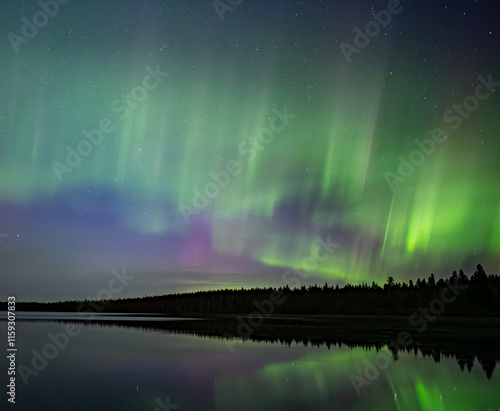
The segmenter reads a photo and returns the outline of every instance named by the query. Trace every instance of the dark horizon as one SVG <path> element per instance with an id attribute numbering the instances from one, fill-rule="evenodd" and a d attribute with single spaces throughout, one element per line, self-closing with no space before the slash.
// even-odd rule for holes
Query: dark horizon
<path id="1" fill-rule="evenodd" d="M 298 284 L 293 289 L 287 285 L 276 288 L 227 289 L 115 299 L 105 298 L 53 302 L 49 303 L 17 301 L 17 311 L 40 311 L 44 309 L 52 312 L 105 313 L 155 313 L 193 315 L 237 315 L 254 312 L 256 307 L 265 314 L 322 315 L 386 315 L 413 316 L 416 323 L 419 316 L 426 316 L 428 312 L 425 308 L 439 301 L 440 307 L 431 309 L 436 314 L 450 316 L 494 317 L 500 315 L 500 276 L 486 273 L 479 263 L 470 278 L 461 269 L 458 273 L 454 271 L 448 279 L 438 279 L 432 274 L 427 278 L 411 280 L 407 283 L 398 283 L 390 275 L 382 288 L 374 282 L 370 284 L 335 286 L 307 286 Z M 100 291 L 100 297 L 113 296 L 108 288 Z M 8 304 L 0 302 L 0 309 Z"/>
<path id="2" fill-rule="evenodd" d="M 65 299 L 54 301 L 30 300 L 19 300 L 17 295 L 13 295 L 19 303 L 37 303 L 50 304 L 64 302 L 69 302 L 90 300 L 97 301 L 99 293 L 103 293 L 107 296 L 116 294 L 116 298 L 111 298 L 111 300 L 151 298 L 152 297 L 186 294 L 186 295 L 207 292 L 213 292 L 231 290 L 237 291 L 239 290 L 266 289 L 270 288 L 279 289 L 287 287 L 292 290 L 301 288 L 320 287 L 326 285 L 329 287 L 344 289 L 345 287 L 368 286 L 376 285 L 384 288 L 388 283 L 390 277 L 397 289 L 399 286 L 409 287 L 411 282 L 416 288 L 418 281 L 424 281 L 425 284 L 432 276 L 437 284 L 446 281 L 450 281 L 456 275 L 464 275 L 468 282 L 478 270 L 478 266 L 488 277 L 500 275 L 495 273 L 487 274 L 482 265 L 478 263 L 468 276 L 463 269 L 452 271 L 451 276 L 436 277 L 433 272 L 427 277 L 417 277 L 408 279 L 408 283 L 404 281 L 400 282 L 395 277 L 388 275 L 386 281 L 381 283 L 375 281 L 369 282 L 362 282 L 358 284 L 341 283 L 333 284 L 324 283 L 320 284 L 316 283 L 312 284 L 310 280 L 310 275 L 301 270 L 287 270 L 281 275 L 282 282 L 278 285 L 269 285 L 262 287 L 230 287 L 199 290 L 195 290 L 187 292 L 172 292 L 164 294 L 146 294 L 131 296 L 122 296 L 122 291 L 129 285 L 130 281 L 136 279 L 127 274 L 125 267 L 120 271 L 113 268 L 111 279 L 114 283 L 122 284 L 118 293 L 111 289 L 109 281 L 107 287 L 101 288 L 94 297 L 90 296 L 81 298 Z M 7 302 L 0 300 L 0 304 Z"/>

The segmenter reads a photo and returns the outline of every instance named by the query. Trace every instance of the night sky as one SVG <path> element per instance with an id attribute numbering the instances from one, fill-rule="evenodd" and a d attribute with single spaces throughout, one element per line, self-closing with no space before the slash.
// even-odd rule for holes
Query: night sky
<path id="1" fill-rule="evenodd" d="M 0 47 L 0 300 L 15 294 L 19 300 L 56 300 L 93 298 L 109 283 L 114 268 L 133 277 L 118 297 L 225 288 L 284 286 L 283 272 L 304 269 L 304 260 L 315 255 L 320 238 L 336 245 L 327 258 L 317 261 L 301 284 L 383 283 L 390 274 L 399 282 L 435 274 L 437 279 L 463 267 L 468 275 L 479 262 L 489 274 L 500 272 L 500 119 L 499 8 L 491 2 L 470 0 L 429 2 L 395 1 L 235 1 L 231 3 L 196 0 L 62 1 L 44 11 L 36 1 L 7 0 L 2 5 Z M 378 16 L 381 23 L 373 24 L 375 11 L 389 10 Z"/>

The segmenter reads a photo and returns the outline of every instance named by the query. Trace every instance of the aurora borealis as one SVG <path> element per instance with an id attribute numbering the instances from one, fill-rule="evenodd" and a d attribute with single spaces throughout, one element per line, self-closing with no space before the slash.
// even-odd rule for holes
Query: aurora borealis
<path id="1" fill-rule="evenodd" d="M 36 1 L 8 1 L 0 15 L 2 68 L 0 79 L 0 300 L 14 294 L 21 300 L 49 300 L 93 298 L 111 277 L 111 270 L 125 267 L 135 278 L 119 297 L 226 288 L 283 285 L 282 274 L 289 269 L 300 269 L 319 237 L 339 245 L 328 258 L 320 261 L 303 284 L 384 282 L 389 274 L 398 282 L 425 276 L 448 277 L 455 268 L 471 272 L 479 261 L 489 274 L 500 272 L 500 141 L 499 126 L 500 92 L 498 6 L 462 0 L 426 4 L 401 0 L 402 10 L 348 62 L 339 46 L 344 42 L 354 45 L 355 27 L 363 29 L 376 12 L 387 8 L 387 1 L 243 1 L 220 18 L 211 1 L 64 1 L 33 37 L 13 48 L 11 32 L 21 36 L 23 25 L 43 9 Z"/>

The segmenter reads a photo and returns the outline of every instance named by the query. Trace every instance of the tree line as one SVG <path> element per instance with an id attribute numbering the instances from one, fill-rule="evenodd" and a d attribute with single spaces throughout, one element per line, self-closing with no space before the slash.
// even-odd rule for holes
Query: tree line
<path id="1" fill-rule="evenodd" d="M 429 277 L 400 283 L 389 275 L 384 285 L 363 283 L 356 285 L 330 286 L 326 283 L 322 286 L 314 285 L 291 289 L 288 285 L 276 288 L 227 289 L 110 300 L 95 300 L 65 301 L 49 303 L 27 302 L 18 302 L 15 308 L 19 311 L 33 311 L 143 313 L 157 313 L 179 315 L 215 315 L 228 314 L 232 315 L 247 314 L 265 306 L 268 312 L 272 307 L 271 314 L 302 315 L 410 315 L 434 300 L 441 299 L 445 302 L 442 315 L 453 316 L 500 316 L 500 276 L 496 274 L 487 274 L 479 263 L 470 278 L 462 270 L 453 272 L 449 278 L 436 280 L 433 273 Z M 1 310 L 6 310 L 6 302 L 0 304 Z"/>

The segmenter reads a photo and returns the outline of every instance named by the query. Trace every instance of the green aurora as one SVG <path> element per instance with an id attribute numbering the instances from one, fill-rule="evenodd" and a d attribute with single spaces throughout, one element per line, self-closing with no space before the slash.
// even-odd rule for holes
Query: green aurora
<path id="1" fill-rule="evenodd" d="M 131 294 L 245 286 L 282 285 L 281 274 L 288 269 L 301 269 L 317 237 L 340 244 L 336 251 L 310 272 L 306 283 L 384 282 L 389 274 L 402 281 L 435 273 L 437 277 L 448 276 L 454 268 L 469 271 L 480 261 L 488 272 L 497 272 L 500 247 L 500 138 L 498 132 L 498 38 L 489 6 L 482 6 L 458 23 L 461 6 L 443 12 L 438 6 L 405 4 L 390 26 L 348 64 L 339 48 L 340 41 L 350 41 L 351 29 L 369 20 L 365 9 L 345 15 L 326 5 L 299 11 L 298 6 L 246 5 L 226 15 L 222 23 L 211 6 L 152 1 L 146 5 L 131 1 L 126 6 L 68 4 L 16 54 L 5 36 L 0 115 L 0 231 L 10 234 L 0 249 L 9 287 L 33 281 L 33 290 L 25 297 L 59 298 L 66 289 L 73 298 L 95 294 L 92 273 L 103 276 L 113 267 L 127 266 L 152 286 L 134 289 Z M 2 18 L 2 25 L 19 34 L 23 15 L 32 16 L 36 7 L 12 7 Z M 80 147 L 92 151 L 75 167 L 68 166 L 68 153 Z M 104 120 L 107 130 L 99 144 L 90 144 L 84 133 L 95 133 Z M 467 37 L 463 26 L 478 13 L 486 20 Z M 43 283 L 53 285 L 61 279 L 61 290 L 35 289 Z M 76 278 L 90 278 L 82 296 Z M 481 100 L 468 99 L 482 83 Z M 436 128 L 443 131 L 437 144 L 431 139 Z M 151 70 L 169 73 L 152 81 Z M 414 21 L 421 21 L 424 29 L 416 30 Z M 33 255 L 28 263 L 20 256 Z M 460 104 L 475 110 L 457 109 Z"/>

